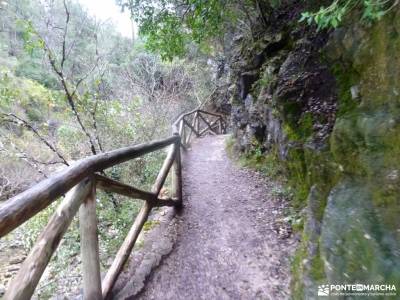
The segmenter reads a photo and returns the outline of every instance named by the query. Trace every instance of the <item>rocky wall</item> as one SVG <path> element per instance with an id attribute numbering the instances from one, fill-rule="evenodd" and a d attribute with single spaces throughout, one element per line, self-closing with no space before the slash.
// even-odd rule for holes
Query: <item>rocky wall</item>
<path id="1" fill-rule="evenodd" d="M 367 284 L 390 283 L 400 285 L 400 58 L 400 9 L 394 11 L 375 24 L 367 25 L 356 22 L 349 22 L 341 28 L 328 32 L 316 32 L 313 28 L 297 23 L 302 8 L 296 1 L 280 10 L 270 17 L 269 27 L 261 30 L 256 40 L 238 35 L 234 41 L 234 51 L 230 63 L 230 97 L 232 126 L 238 152 L 249 153 L 256 148 L 266 155 L 274 154 L 276 160 L 283 165 L 288 182 L 295 190 L 294 206 L 304 214 L 304 228 L 302 232 L 302 244 L 293 262 L 293 295 L 295 299 L 316 298 L 317 284 L 350 283 L 363 283 Z"/>

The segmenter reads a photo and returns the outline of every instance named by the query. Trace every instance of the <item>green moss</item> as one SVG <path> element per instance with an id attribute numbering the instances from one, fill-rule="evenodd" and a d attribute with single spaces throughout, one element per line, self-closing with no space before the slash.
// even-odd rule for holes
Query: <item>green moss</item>
<path id="1" fill-rule="evenodd" d="M 292 299 L 304 299 L 304 289 L 305 289 L 303 280 L 304 276 L 304 271 L 305 273 L 304 267 L 307 257 L 308 257 L 306 247 L 307 237 L 303 234 L 302 242 L 296 250 L 295 254 L 292 259 L 291 266 L 291 274 L 292 276 L 291 281 L 291 285 Z"/>
<path id="2" fill-rule="evenodd" d="M 251 150 L 246 153 L 236 153 L 234 149 L 235 143 L 235 139 L 232 137 L 228 137 L 225 142 L 225 147 L 229 157 L 239 164 L 241 167 L 245 167 L 253 169 L 273 178 L 277 178 L 283 175 L 283 169 L 281 164 L 277 156 L 277 151 L 273 149 L 267 153 L 263 149 L 261 144 L 255 139 L 252 142 L 252 146 Z"/>
<path id="3" fill-rule="evenodd" d="M 310 136 L 313 132 L 313 117 L 311 113 L 309 112 L 308 112 L 304 114 L 298 124 L 299 126 L 299 133 L 302 139 L 303 138 L 304 139 Z"/>
<path id="4" fill-rule="evenodd" d="M 293 205 L 298 208 L 301 208 L 305 206 L 305 201 L 309 192 L 310 186 L 310 182 L 308 178 L 308 168 L 304 150 L 302 144 L 313 134 L 313 117 L 311 113 L 303 113 L 301 117 L 293 119 L 293 115 L 289 116 L 285 115 L 285 121 L 283 125 L 283 130 L 288 140 L 294 142 L 298 142 L 299 144 L 290 148 L 289 148 L 287 157 L 283 164 L 284 164 L 289 185 L 295 190 L 295 196 Z"/>
<path id="5" fill-rule="evenodd" d="M 298 102 L 290 101 L 291 102 L 287 102 L 283 103 L 282 112 L 283 115 L 286 123 L 293 128 L 295 128 L 299 123 L 300 118 L 301 120 L 302 110 L 302 104 Z"/>
<path id="6" fill-rule="evenodd" d="M 312 293 L 310 294 L 314 295 L 315 291 L 307 291 L 304 283 L 306 278 L 308 278 L 315 282 L 315 286 L 319 283 L 326 283 L 326 276 L 324 268 L 324 264 L 322 259 L 320 255 L 319 249 L 318 248 L 314 257 L 310 257 L 307 250 L 310 242 L 310 239 L 306 232 L 303 232 L 301 244 L 299 246 L 296 250 L 295 254 L 292 259 L 291 266 L 291 272 L 292 276 L 291 285 L 292 299 L 302 299 L 307 298 L 307 294 Z"/>
<path id="7" fill-rule="evenodd" d="M 337 119 L 334 130 L 331 135 L 330 144 L 332 153 L 335 159 L 347 173 L 351 173 L 365 175 L 366 173 L 365 168 L 360 161 L 360 149 L 364 149 L 364 138 L 357 129 L 357 120 L 358 114 L 349 113 L 344 117 Z"/>
<path id="8" fill-rule="evenodd" d="M 395 254 L 398 248 L 400 220 L 400 183 L 400 123 L 398 117 L 400 113 L 399 78 L 400 48 L 398 12 L 397 18 L 385 17 L 385 21 L 366 29 L 356 27 L 335 32 L 337 38 L 331 43 L 334 53 L 327 61 L 336 80 L 338 100 L 335 124 L 328 145 L 313 144 L 313 125 L 317 123 L 326 124 L 328 116 L 305 113 L 303 105 L 295 101 L 284 101 L 275 96 L 269 106 L 276 118 L 284 121 L 282 127 L 288 141 L 286 145 L 288 149 L 285 160 L 280 161 L 273 151 L 266 155 L 256 143 L 251 151 L 241 157 L 241 164 L 261 170 L 278 168 L 295 192 L 292 204 L 298 211 L 307 206 L 307 212 L 302 241 L 292 262 L 292 290 L 294 299 L 304 299 L 309 292 L 310 284 L 327 283 L 327 276 L 331 282 L 342 280 L 345 273 L 355 280 L 365 280 L 398 279 Z M 258 89 L 269 84 L 262 76 L 254 88 Z M 324 261 L 331 263 L 332 269 L 324 268 Z M 351 88 L 358 88 L 358 95 L 352 95 Z M 314 289 L 311 296 L 315 297 Z"/>
<path id="9" fill-rule="evenodd" d="M 153 221 L 149 220 L 148 222 L 147 220 L 143 226 L 143 228 L 144 232 L 148 232 L 149 231 L 161 223 L 158 221 Z"/>
<path id="10" fill-rule="evenodd" d="M 302 148 L 291 148 L 288 152 L 288 156 L 284 163 L 286 167 L 286 173 L 288 180 L 288 184 L 294 189 L 295 193 L 293 204 L 295 207 L 300 208 L 304 207 L 310 187 L 307 176 L 307 167 L 304 152 Z"/>
<path id="11" fill-rule="evenodd" d="M 320 221 L 322 221 L 328 197 L 332 189 L 337 183 L 343 175 L 338 164 L 337 164 L 328 148 L 322 151 L 316 151 L 306 150 L 305 155 L 308 168 L 308 181 L 310 185 L 314 186 L 315 191 L 313 195 L 310 192 L 308 201 L 310 207 L 310 202 L 318 203 L 318 206 L 312 205 L 314 209 L 313 213 L 313 217 Z"/>
<path id="12" fill-rule="evenodd" d="M 297 132 L 292 128 L 294 127 L 287 125 L 289 124 L 284 123 L 283 126 L 283 130 L 285 134 L 288 139 L 288 140 L 293 141 L 297 141 L 299 140 L 299 136 Z"/>
<path id="13" fill-rule="evenodd" d="M 225 148 L 229 157 L 232 158 L 234 158 L 234 151 L 235 139 L 231 136 L 229 136 L 229 137 L 225 139 Z"/>
<path id="14" fill-rule="evenodd" d="M 135 249 L 140 249 L 144 247 L 144 240 L 138 240 L 135 244 Z"/>
<path id="15" fill-rule="evenodd" d="M 261 76 L 258 80 L 253 83 L 251 87 L 250 93 L 253 97 L 255 102 L 256 101 L 257 101 L 259 94 L 260 96 L 261 90 L 269 83 L 262 77 Z"/>
<path id="16" fill-rule="evenodd" d="M 350 65 L 346 64 L 342 62 L 337 62 L 333 64 L 330 63 L 331 67 L 330 69 L 336 80 L 337 88 L 338 100 L 336 116 L 339 117 L 345 114 L 354 110 L 359 104 L 358 100 L 353 99 L 351 93 L 351 87 L 355 86 L 359 83 L 360 77 L 359 73 Z M 327 58 L 322 58 L 325 60 Z"/>
<path id="17" fill-rule="evenodd" d="M 388 282 L 396 282 L 400 277 L 398 270 L 398 261 L 395 254 L 398 248 L 398 242 L 393 236 L 393 231 L 388 229 L 381 220 L 378 212 L 373 205 L 370 187 L 364 182 L 364 178 L 359 178 L 347 176 L 335 188 L 331 194 L 329 208 L 326 212 L 321 234 L 321 253 L 326 261 L 333 267 L 329 272 L 331 281 L 340 281 L 345 272 L 353 282 L 361 281 Z M 351 217 L 343 213 L 343 211 L 351 211 Z"/>
<path id="18" fill-rule="evenodd" d="M 251 151 L 250 152 L 240 156 L 238 162 L 243 167 L 248 167 L 258 171 L 272 178 L 278 178 L 282 173 L 282 168 L 279 161 L 277 157 L 276 151 L 272 150 L 272 151 L 268 153 L 264 153 L 260 148 L 256 148 Z"/>
<path id="19" fill-rule="evenodd" d="M 312 135 L 313 131 L 313 117 L 311 113 L 309 112 L 305 112 L 297 122 L 288 122 L 284 123 L 283 129 L 287 137 L 290 141 L 304 141 L 304 142 Z"/>
<path id="20" fill-rule="evenodd" d="M 268 61 L 261 67 L 260 74 L 261 74 L 259 79 L 252 85 L 251 92 L 251 93 L 256 102 L 257 100 L 261 94 L 262 91 L 272 85 L 273 85 L 276 79 L 276 75 L 273 72 L 273 67 L 269 64 L 272 63 Z"/>
<path id="21" fill-rule="evenodd" d="M 382 216 L 382 222 L 386 224 L 387 228 L 395 231 L 400 225 L 398 220 L 399 208 L 399 197 L 400 189 L 397 183 L 397 179 L 400 167 L 400 142 L 398 138 L 400 131 L 400 125 L 393 121 L 399 113 L 395 110 L 388 111 L 386 107 L 383 111 L 376 111 L 369 113 L 348 114 L 342 118 L 338 119 L 331 140 L 331 149 L 334 156 L 346 174 L 358 175 L 363 177 L 365 181 L 370 187 L 373 198 L 372 200 L 376 208 Z"/>
<path id="22" fill-rule="evenodd" d="M 311 259 L 311 262 L 310 267 L 311 265 L 310 271 L 309 273 L 312 279 L 317 282 L 325 279 L 326 277 L 326 275 L 324 269 L 324 264 L 320 256 L 320 253 L 319 248 L 316 253 L 317 253 L 317 255 Z"/>

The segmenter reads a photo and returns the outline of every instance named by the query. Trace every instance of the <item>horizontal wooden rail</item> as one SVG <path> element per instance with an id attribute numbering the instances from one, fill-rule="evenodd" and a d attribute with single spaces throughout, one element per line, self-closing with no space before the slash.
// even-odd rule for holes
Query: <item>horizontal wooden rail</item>
<path id="1" fill-rule="evenodd" d="M 207 133 L 216 134 L 225 133 L 226 125 L 224 118 L 220 115 L 197 109 L 179 116 L 172 126 L 172 136 L 168 138 L 143 144 L 123 148 L 85 158 L 34 186 L 26 191 L 10 199 L 0 206 L 0 238 L 8 233 L 45 208 L 58 198 L 65 195 L 59 206 L 40 235 L 36 243 L 23 263 L 20 270 L 10 283 L 5 294 L 5 300 L 17 300 L 28 299 L 32 296 L 39 281 L 44 271 L 72 220 L 79 210 L 80 235 L 83 279 L 83 299 L 105 299 L 109 297 L 116 281 L 123 268 L 148 217 L 153 207 L 169 206 L 174 207 L 182 207 L 182 174 L 181 149 L 186 149 L 190 143 L 192 135 L 200 137 Z M 105 277 L 102 283 L 100 276 L 99 249 L 97 231 L 96 196 L 96 188 L 111 193 L 115 193 L 131 198 L 144 200 L 143 205 Z M 150 192 L 141 190 L 126 184 L 98 174 L 105 169 L 169 146 L 166 157 Z M 171 197 L 166 199 L 158 198 L 169 174 L 171 178 Z"/>
<path id="2" fill-rule="evenodd" d="M 196 111 L 207 115 L 209 115 L 214 116 L 218 118 L 222 118 L 224 117 L 220 114 L 218 114 L 202 110 L 201 111 L 200 109 Z"/>
<path id="3" fill-rule="evenodd" d="M 66 193 L 71 188 L 84 178 L 96 172 L 101 171 L 110 167 L 141 156 L 150 152 L 156 151 L 176 142 L 180 137 L 173 136 L 166 139 L 144 144 L 123 148 L 109 152 L 92 156 L 81 160 L 55 175 L 43 181 L 22 193 L 6 201 L 0 208 L 0 238 L 8 233 L 45 208 L 55 200 Z"/>
<path id="4" fill-rule="evenodd" d="M 119 182 L 106 177 L 101 175 L 95 174 L 95 178 L 97 187 L 105 191 L 122 195 L 130 198 L 146 200 L 151 201 L 158 197 L 153 193 L 141 190 Z"/>

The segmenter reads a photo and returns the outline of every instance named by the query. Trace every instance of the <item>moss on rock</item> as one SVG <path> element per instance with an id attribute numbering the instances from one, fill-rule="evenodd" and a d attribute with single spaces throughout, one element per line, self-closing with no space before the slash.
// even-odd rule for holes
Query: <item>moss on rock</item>
<path id="1" fill-rule="evenodd" d="M 288 182 L 295 190 L 293 204 L 297 209 L 306 211 L 301 244 L 293 261 L 293 299 L 316 298 L 316 284 L 352 282 L 378 283 L 389 282 L 400 284 L 400 260 L 398 250 L 400 246 L 400 53 L 400 8 L 396 8 L 377 23 L 366 27 L 358 24 L 350 24 L 332 32 L 325 47 L 325 36 L 308 31 L 290 40 L 280 53 L 267 59 L 260 72 L 261 76 L 253 90 L 253 94 L 258 106 L 239 104 L 247 119 L 242 118 L 244 128 L 253 122 L 252 116 L 257 115 L 257 127 L 265 131 L 257 137 L 258 144 L 248 143 L 246 147 L 249 160 L 260 168 L 269 164 L 272 157 L 275 166 L 282 165 Z M 238 131 L 238 138 L 246 131 L 242 129 Z M 274 77 L 267 76 L 272 68 Z M 246 140 L 251 140 L 252 132 Z M 259 146 L 263 150 L 257 153 Z M 279 61 L 279 65 L 271 63 Z"/>

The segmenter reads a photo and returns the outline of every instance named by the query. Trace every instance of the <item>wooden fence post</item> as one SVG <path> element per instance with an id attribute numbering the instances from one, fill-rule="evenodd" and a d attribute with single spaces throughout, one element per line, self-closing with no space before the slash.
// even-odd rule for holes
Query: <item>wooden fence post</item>
<path id="1" fill-rule="evenodd" d="M 113 287 L 118 277 L 121 272 L 124 265 L 128 259 L 132 251 L 134 245 L 137 239 L 142 228 L 148 217 L 152 207 L 149 202 L 145 202 L 135 220 L 121 247 L 118 251 L 116 256 L 103 281 L 102 287 L 102 291 L 103 299 L 107 299 L 109 297 Z"/>
<path id="2" fill-rule="evenodd" d="M 196 112 L 195 119 L 195 126 L 194 126 L 197 132 L 199 133 L 200 131 L 200 124 L 198 114 L 200 113 Z"/>
<path id="3" fill-rule="evenodd" d="M 178 132 L 181 137 L 182 138 L 184 126 L 182 119 L 179 123 L 179 131 Z"/>
<path id="4" fill-rule="evenodd" d="M 191 125 L 189 122 L 187 124 L 191 130 L 190 131 L 187 143 L 190 143 L 191 139 L 193 133 L 196 133 L 195 134 L 198 138 L 199 136 L 198 130 L 196 130 L 196 124 L 197 116 L 197 112 L 195 112 L 193 118 Z"/>
<path id="5" fill-rule="evenodd" d="M 222 128 L 222 121 L 221 117 L 217 120 L 219 120 L 218 124 L 219 134 L 222 134 L 223 133 Z"/>
<path id="6" fill-rule="evenodd" d="M 91 192 L 81 205 L 79 211 L 80 238 L 81 244 L 81 255 L 82 263 L 84 300 L 95 300 L 102 299 L 99 254 L 99 247 L 97 230 L 96 201 L 96 185 L 92 180 Z"/>
<path id="7" fill-rule="evenodd" d="M 81 160 L 69 168 L 44 181 L 23 193 L 14 197 L 0 208 L 0 236 L 3 236 L 46 207 L 58 197 L 64 194 L 71 188 L 39 237 L 37 242 L 23 263 L 17 275 L 12 281 L 5 295 L 5 299 L 11 300 L 30 299 L 47 265 L 76 213 L 79 209 L 84 300 L 101 299 L 108 297 L 131 252 L 141 230 L 151 211 L 152 207 L 159 206 L 182 206 L 182 172 L 181 151 L 185 144 L 189 144 L 193 133 L 200 136 L 208 130 L 213 134 L 226 132 L 226 123 L 220 115 L 197 110 L 190 113 L 181 115 L 172 125 L 173 137 L 149 143 L 118 149 L 110 152 L 97 155 Z M 100 272 L 99 247 L 96 208 L 96 185 L 106 190 L 128 196 L 146 200 L 129 232 L 117 254 L 113 263 L 102 283 Z M 109 167 L 132 159 L 162 148 L 173 144 L 158 175 L 151 193 L 141 190 L 94 173 Z M 158 195 L 166 179 L 171 168 L 172 190 L 172 198 L 166 199 L 158 199 Z M 200 131 L 200 123 L 201 119 L 207 127 Z M 193 119 L 184 117 L 194 113 Z M 205 118 L 201 113 L 212 115 Z M 214 122 L 210 121 L 215 117 L 219 117 Z"/>
<path id="8" fill-rule="evenodd" d="M 20 300 L 30 299 L 49 261 L 61 240 L 62 237 L 70 224 L 80 205 L 90 192 L 91 182 L 88 177 L 78 184 L 66 194 L 65 198 L 61 203 L 53 215 L 45 228 L 38 238 L 36 243 L 23 263 L 20 270 L 9 286 L 4 298 L 8 300 Z"/>
<path id="9" fill-rule="evenodd" d="M 172 166 L 172 172 L 171 176 L 172 182 L 172 197 L 176 198 L 180 206 L 182 205 L 182 178 L 181 153 L 180 149 L 179 144 L 177 144 L 176 154 L 175 156 L 175 160 Z M 180 143 L 179 140 L 177 143 Z"/>
<path id="10" fill-rule="evenodd" d="M 186 128 L 185 123 L 182 119 L 183 126 L 183 130 L 181 138 L 181 141 L 184 146 L 187 146 L 187 140 L 186 142 L 187 136 L 187 126 Z"/>
<path id="11" fill-rule="evenodd" d="M 176 143 L 172 145 L 171 145 L 169 151 L 168 149 L 167 155 L 160 170 L 154 183 L 151 190 L 155 197 L 156 198 L 151 200 L 156 200 L 163 186 L 176 157 L 176 153 L 180 151 L 180 145 Z"/>

